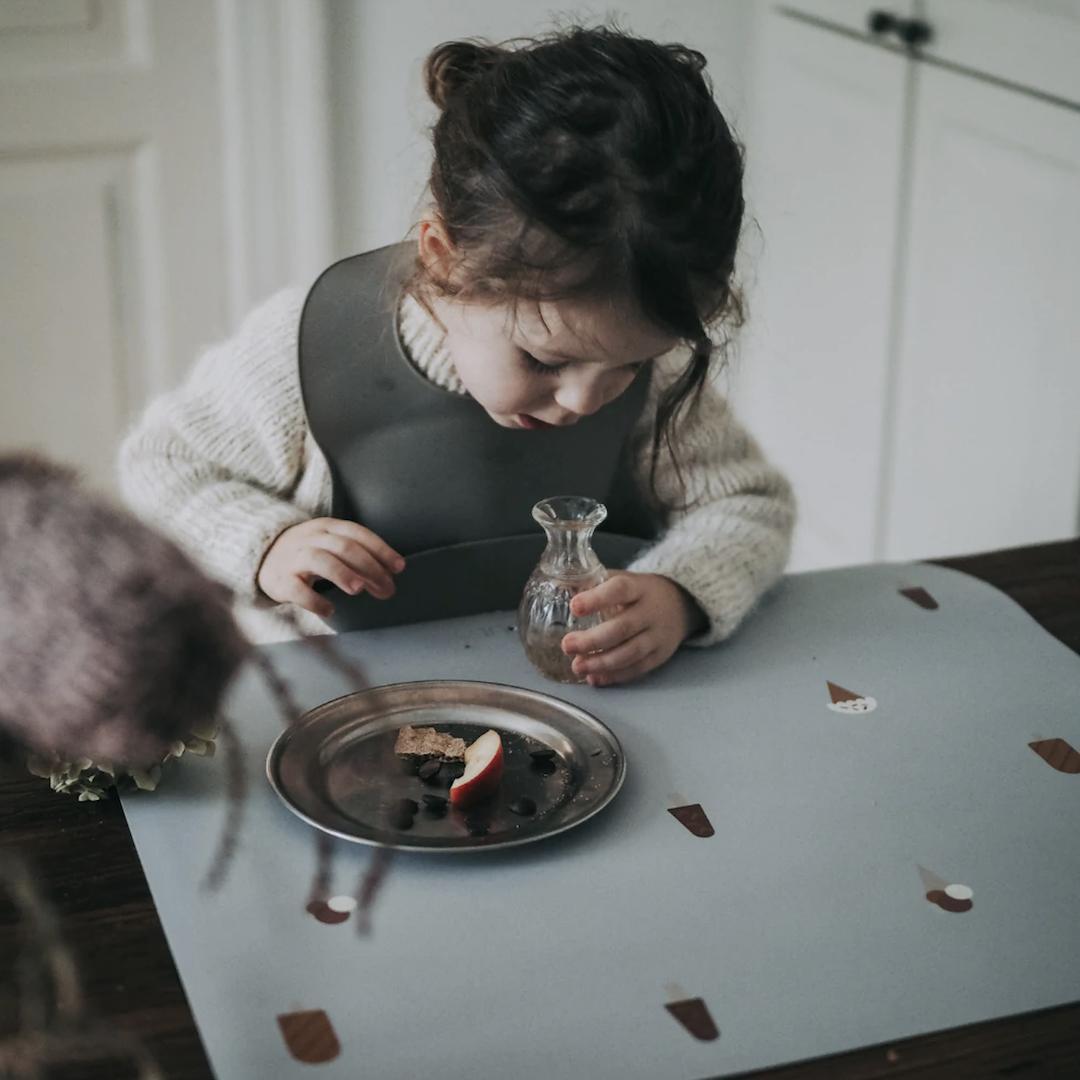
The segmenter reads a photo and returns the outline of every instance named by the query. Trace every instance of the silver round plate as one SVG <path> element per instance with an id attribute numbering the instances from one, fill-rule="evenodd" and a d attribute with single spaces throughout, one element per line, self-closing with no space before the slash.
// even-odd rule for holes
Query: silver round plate
<path id="1" fill-rule="evenodd" d="M 625 778 L 625 757 L 614 732 L 588 712 L 549 695 L 507 685 L 461 680 L 397 683 L 350 694 L 314 707 L 277 738 L 268 754 L 266 768 L 269 783 L 290 810 L 312 825 L 342 839 L 405 850 L 452 853 L 500 848 L 527 843 L 568 830 L 595 815 L 616 796 Z M 426 808 L 423 794 L 448 797 L 449 779 L 424 782 L 415 772 L 416 764 L 394 753 L 397 731 L 405 725 L 435 728 L 471 742 L 490 727 L 501 734 L 505 766 L 499 792 L 484 804 L 438 816 Z M 408 798 L 422 807 L 404 828 L 395 810 Z M 535 802 L 535 813 L 525 815 L 510 808 L 523 798 Z M 553 751 L 549 766 L 539 765 L 536 752 Z"/>

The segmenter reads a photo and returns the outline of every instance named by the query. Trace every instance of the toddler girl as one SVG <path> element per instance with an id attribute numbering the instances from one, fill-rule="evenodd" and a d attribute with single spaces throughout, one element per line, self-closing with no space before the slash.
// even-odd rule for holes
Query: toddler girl
<path id="1" fill-rule="evenodd" d="M 332 266 L 308 289 L 285 289 L 251 313 L 233 338 L 204 352 L 184 386 L 152 404 L 121 450 L 121 483 L 127 499 L 145 517 L 167 530 L 242 601 L 242 618 L 254 638 L 270 639 L 265 608 L 296 604 L 308 629 L 359 627 L 513 607 L 542 546 L 529 509 L 546 495 L 579 494 L 603 500 L 610 515 L 595 544 L 604 563 L 625 568 L 574 600 L 574 613 L 615 612 L 606 622 L 563 639 L 576 671 L 597 686 L 628 681 L 666 662 L 683 641 L 705 646 L 729 635 L 783 570 L 793 521 L 791 490 L 733 418 L 710 375 L 714 349 L 708 330 L 737 324 L 741 312 L 732 277 L 743 210 L 741 153 L 709 91 L 701 54 L 605 28 L 576 28 L 504 47 L 462 40 L 438 46 L 425 61 L 427 91 L 438 109 L 428 207 L 412 242 L 354 256 Z"/>

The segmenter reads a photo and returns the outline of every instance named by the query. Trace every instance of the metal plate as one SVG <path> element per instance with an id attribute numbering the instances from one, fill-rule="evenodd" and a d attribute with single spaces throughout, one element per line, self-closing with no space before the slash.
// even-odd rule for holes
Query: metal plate
<path id="1" fill-rule="evenodd" d="M 407 850 L 448 853 L 492 849 L 523 844 L 565 831 L 599 813 L 618 793 L 626 773 L 622 748 L 611 730 L 583 709 L 548 695 L 511 686 L 475 681 L 420 681 L 379 686 L 318 705 L 278 737 L 268 753 L 266 769 L 269 782 L 288 808 L 317 828 L 347 840 Z M 409 771 L 407 761 L 393 752 L 398 729 L 405 725 L 433 727 L 471 742 L 490 727 L 500 732 L 506 765 L 499 792 L 487 803 L 464 812 L 453 808 L 441 819 L 421 808 L 407 830 L 393 827 L 394 807 L 406 797 L 423 805 L 422 794 L 448 795 L 449 780 L 431 785 Z M 538 769 L 530 752 L 546 748 L 554 751 L 554 771 L 547 774 Z M 514 814 L 509 804 L 524 796 L 536 801 L 535 815 Z M 469 834 L 478 821 L 489 829 L 486 835 Z"/>

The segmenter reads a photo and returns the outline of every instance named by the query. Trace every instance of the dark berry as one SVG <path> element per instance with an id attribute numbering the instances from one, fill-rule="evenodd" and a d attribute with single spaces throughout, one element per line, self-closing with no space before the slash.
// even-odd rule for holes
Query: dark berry
<path id="1" fill-rule="evenodd" d="M 421 780 L 425 782 L 434 782 L 440 771 L 442 763 L 436 759 L 425 761 L 418 769 L 418 774 Z"/>
<path id="2" fill-rule="evenodd" d="M 530 816 L 535 814 L 537 807 L 534 800 L 526 796 L 521 796 L 509 804 L 509 809 L 516 814 L 523 816 Z"/>

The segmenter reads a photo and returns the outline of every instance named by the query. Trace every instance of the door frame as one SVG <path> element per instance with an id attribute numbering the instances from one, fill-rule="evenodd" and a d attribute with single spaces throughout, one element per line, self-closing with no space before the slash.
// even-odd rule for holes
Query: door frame
<path id="1" fill-rule="evenodd" d="M 330 104 L 325 0 L 217 0 L 222 92 L 221 136 L 225 171 L 225 213 L 228 271 L 227 318 L 233 330 L 256 303 L 285 284 L 311 281 L 330 262 L 333 252 L 333 211 L 330 151 Z"/>

